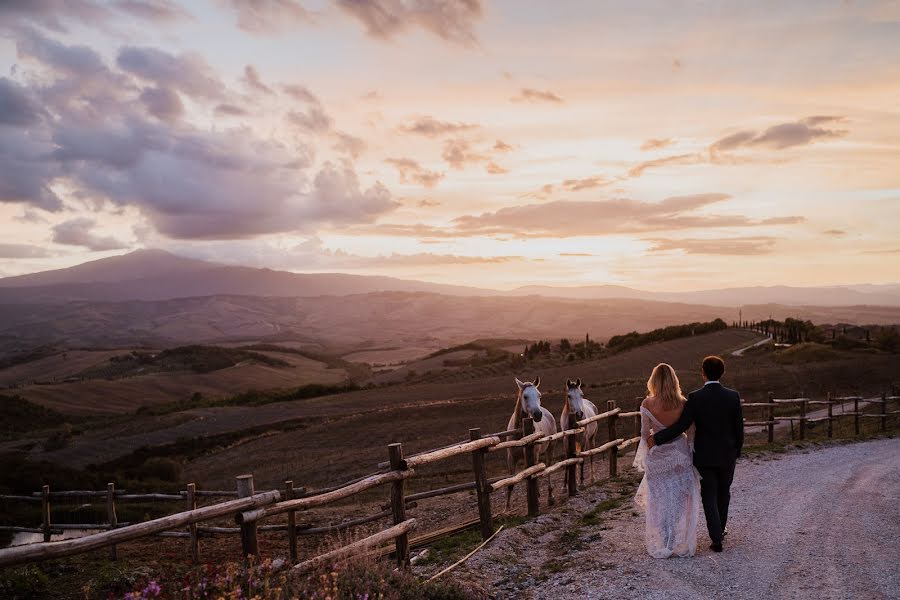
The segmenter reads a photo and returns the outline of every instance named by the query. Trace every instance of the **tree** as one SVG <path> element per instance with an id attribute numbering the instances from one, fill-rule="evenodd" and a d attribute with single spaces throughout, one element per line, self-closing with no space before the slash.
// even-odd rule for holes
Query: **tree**
<path id="1" fill-rule="evenodd" d="M 571 345 L 570 341 L 566 338 L 562 338 L 560 341 L 560 352 L 562 353 L 566 353 L 570 351 L 571 349 Z"/>

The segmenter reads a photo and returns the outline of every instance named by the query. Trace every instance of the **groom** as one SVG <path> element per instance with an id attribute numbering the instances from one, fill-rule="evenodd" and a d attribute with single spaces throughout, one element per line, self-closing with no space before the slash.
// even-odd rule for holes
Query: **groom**
<path id="1" fill-rule="evenodd" d="M 708 356 L 703 361 L 701 369 L 705 382 L 704 387 L 690 393 L 679 420 L 671 426 L 648 438 L 648 446 L 667 443 L 686 431 L 692 423 L 696 425 L 693 461 L 701 477 L 701 497 L 709 534 L 712 541 L 711 550 L 721 553 L 730 499 L 730 488 L 734 475 L 736 459 L 740 456 L 744 435 L 742 411 L 739 394 L 734 390 L 725 387 L 718 382 L 725 370 L 724 360 L 717 356 Z"/>

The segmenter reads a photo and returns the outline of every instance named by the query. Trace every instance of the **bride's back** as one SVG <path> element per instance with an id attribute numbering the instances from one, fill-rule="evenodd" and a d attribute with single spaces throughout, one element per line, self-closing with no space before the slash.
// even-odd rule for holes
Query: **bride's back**
<path id="1" fill-rule="evenodd" d="M 669 409 L 665 409 L 660 401 L 654 396 L 647 396 L 641 404 L 649 410 L 656 420 L 660 422 L 663 426 L 669 427 L 676 423 L 680 417 L 684 407 L 684 402 L 681 402 L 677 407 Z"/>

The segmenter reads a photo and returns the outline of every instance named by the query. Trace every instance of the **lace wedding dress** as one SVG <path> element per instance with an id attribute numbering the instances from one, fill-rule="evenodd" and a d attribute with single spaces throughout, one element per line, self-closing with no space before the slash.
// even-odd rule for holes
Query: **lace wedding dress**
<path id="1" fill-rule="evenodd" d="M 656 446 L 648 451 L 646 440 L 650 435 L 665 428 L 647 408 L 641 407 L 641 439 L 633 465 L 645 474 L 635 496 L 635 503 L 646 513 L 645 541 L 648 553 L 655 558 L 688 557 L 695 555 L 697 541 L 697 533 L 700 505 L 700 492 L 699 475 L 692 462 L 693 427 L 685 434 L 666 444 Z"/>

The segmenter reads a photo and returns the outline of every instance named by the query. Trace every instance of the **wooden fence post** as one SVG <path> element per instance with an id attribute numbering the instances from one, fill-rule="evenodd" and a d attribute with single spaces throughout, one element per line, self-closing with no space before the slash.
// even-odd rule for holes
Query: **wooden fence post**
<path id="1" fill-rule="evenodd" d="M 242 523 L 240 527 L 242 554 L 245 559 L 250 555 L 259 556 L 257 528 L 257 521 L 254 520 L 248 523 Z M 254 483 L 252 474 L 238 475 L 236 479 L 238 498 L 244 498 L 254 495 Z"/>
<path id="2" fill-rule="evenodd" d="M 115 485 L 112 481 L 107 484 L 107 514 L 110 531 L 115 528 L 117 524 L 117 518 L 114 499 L 115 493 Z M 117 552 L 115 544 L 109 547 L 109 558 L 114 561 L 117 560 Z"/>
<path id="3" fill-rule="evenodd" d="M 827 427 L 827 435 L 830 440 L 833 436 L 833 406 L 831 398 L 831 392 L 828 392 L 827 398 L 828 402 L 827 407 L 828 424 Z"/>
<path id="4" fill-rule="evenodd" d="M 768 392 L 768 402 L 770 405 L 768 409 L 768 415 L 767 419 L 768 423 L 767 427 L 768 429 L 768 442 L 773 444 L 774 440 L 775 418 L 775 409 L 774 396 L 773 392 Z"/>
<path id="5" fill-rule="evenodd" d="M 577 480 L 577 464 L 570 464 L 566 469 L 567 492 L 569 497 L 573 497 L 577 495 L 578 491 Z M 575 434 L 564 437 L 566 459 L 576 458 L 577 454 L 577 443 Z M 566 429 L 577 428 L 574 415 L 570 415 L 570 423 L 560 425 Z"/>
<path id="6" fill-rule="evenodd" d="M 392 483 L 391 492 L 391 501 L 393 521 L 396 526 L 406 520 L 404 493 L 405 480 L 401 479 Z M 399 567 L 408 568 L 410 564 L 410 555 L 408 534 L 404 533 L 395 538 L 396 558 Z M 400 443 L 393 443 L 388 445 L 390 468 L 395 471 L 404 471 L 404 466 L 402 447 Z"/>
<path id="7" fill-rule="evenodd" d="M 800 404 L 799 436 L 800 441 L 805 439 L 806 418 L 807 408 L 807 400 L 802 400 Z"/>
<path id="8" fill-rule="evenodd" d="M 618 447 L 612 446 L 609 451 L 609 477 L 617 477 Z M 617 440 L 616 426 L 618 414 L 614 414 L 607 419 L 608 425 L 608 433 L 609 441 Z M 611 411 L 616 408 L 616 404 L 615 400 L 609 400 L 607 403 L 607 411 Z"/>
<path id="9" fill-rule="evenodd" d="M 538 480 L 534 477 L 529 477 L 525 479 L 526 487 L 526 491 L 528 514 L 530 518 L 540 515 L 538 485 Z M 523 447 L 525 459 L 526 468 L 536 465 L 536 449 L 534 443 L 530 443 Z M 527 417 L 522 420 L 523 428 L 523 438 L 535 432 L 533 418 Z"/>
<path id="10" fill-rule="evenodd" d="M 854 398 L 854 423 L 855 435 L 859 436 L 860 432 L 860 425 L 859 404 L 859 400 L 858 396 Z"/>
<path id="11" fill-rule="evenodd" d="M 44 542 L 49 542 L 51 539 L 51 533 L 50 524 L 51 526 L 49 495 L 50 492 L 49 485 L 42 485 L 42 520 L 43 538 Z"/>
<path id="12" fill-rule="evenodd" d="M 883 392 L 881 397 L 880 414 L 881 414 L 880 421 L 880 431 L 885 433 L 886 429 L 887 409 L 886 410 L 887 402 L 887 396 L 885 392 Z"/>
<path id="13" fill-rule="evenodd" d="M 190 539 L 190 554 L 192 564 L 199 564 L 199 548 L 198 529 L 196 524 L 189 525 Z M 189 511 L 197 508 L 196 495 L 195 493 L 196 489 L 195 483 L 188 483 L 186 490 L 186 507 Z"/>
<path id="14" fill-rule="evenodd" d="M 292 510 L 288 512 L 288 528 L 289 554 L 292 566 L 298 563 L 297 537 L 296 526 L 296 511 Z M 294 498 L 294 488 L 292 480 L 285 480 L 285 500 L 290 500 Z"/>
<path id="15" fill-rule="evenodd" d="M 487 480 L 485 469 L 484 460 L 488 449 L 479 449 L 472 452 L 473 469 L 475 481 L 475 486 L 479 515 L 481 535 L 484 540 L 489 539 L 493 533 L 492 512 L 490 490 Z M 480 428 L 469 428 L 470 440 L 474 441 L 481 438 Z"/>

